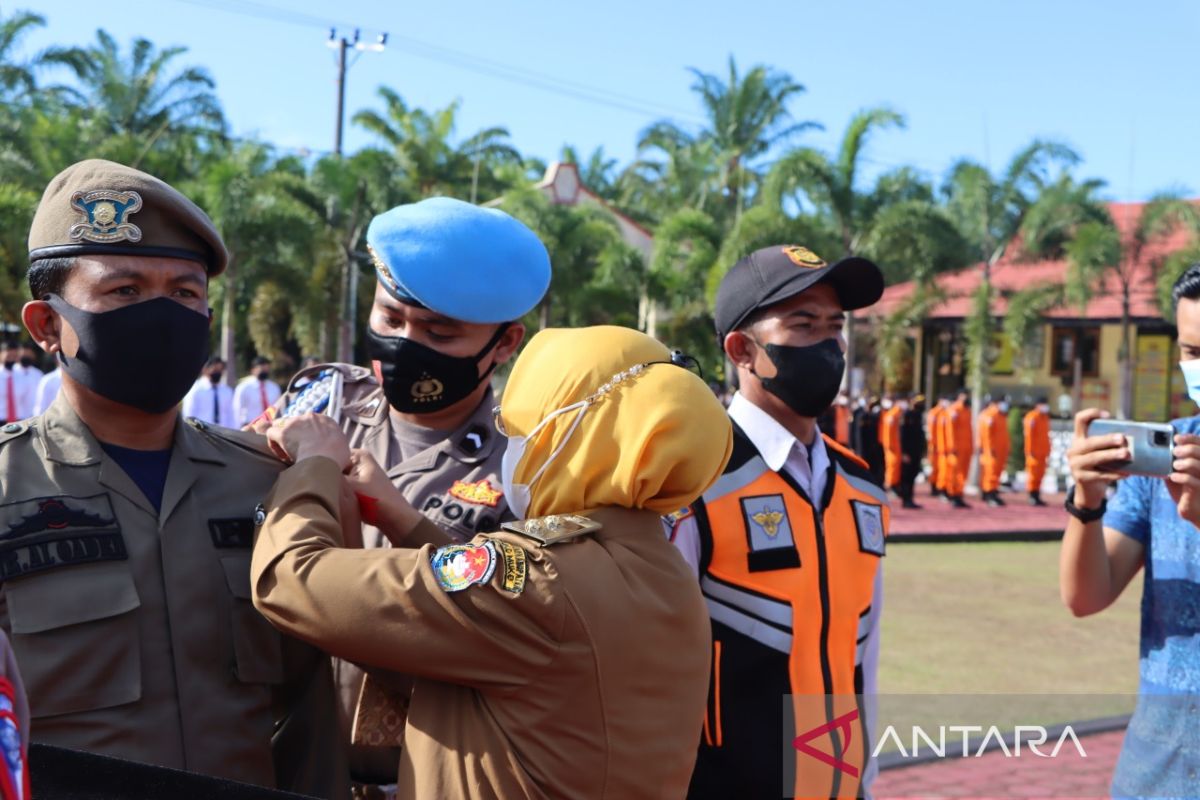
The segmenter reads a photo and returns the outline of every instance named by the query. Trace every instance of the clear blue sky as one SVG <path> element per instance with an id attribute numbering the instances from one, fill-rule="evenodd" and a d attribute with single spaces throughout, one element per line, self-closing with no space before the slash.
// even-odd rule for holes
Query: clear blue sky
<path id="1" fill-rule="evenodd" d="M 190 49 L 181 61 L 209 68 L 235 134 L 260 136 L 285 148 L 332 149 L 335 98 L 334 59 L 319 21 L 362 27 L 365 39 L 386 30 L 391 37 L 385 53 L 364 53 L 348 74 L 347 115 L 375 103 L 376 87 L 390 84 L 413 105 L 434 109 L 461 98 L 459 137 L 485 126 L 504 125 L 520 151 L 550 160 L 569 142 L 585 154 L 600 145 L 624 164 L 633 157 L 638 132 L 655 119 L 670 116 L 687 125 L 700 121 L 687 67 L 723 72 L 731 53 L 743 69 L 760 62 L 786 71 L 808 88 L 791 106 L 795 118 L 822 121 L 827 130 L 802 136 L 800 142 L 833 147 L 852 112 L 884 103 L 907 115 L 908 129 L 881 133 L 867 151 L 876 169 L 907 162 L 938 179 L 956 158 L 972 157 L 999 169 L 1016 150 L 1037 136 L 1064 140 L 1084 156 L 1078 175 L 1105 179 L 1112 199 L 1141 199 L 1168 187 L 1200 192 L 1197 37 L 1200 32 L 1200 5 L 1191 1 L 1009 0 L 985 4 L 966 0 L 815 2 L 808 0 L 694 0 L 690 2 L 539 0 L 428 2 L 365 0 L 191 0 L 121 0 L 115 4 L 57 0 L 29 0 L 2 9 L 29 8 L 47 16 L 48 26 L 28 40 L 27 49 L 89 43 L 101 25 L 126 45 L 135 35 Z M 612 98 L 623 108 L 549 91 L 533 83 L 570 84 L 569 93 Z M 353 150 L 370 140 L 347 121 L 346 146 Z M 501 65 L 519 80 L 502 80 L 486 63 Z M 286 21 L 222 10 L 239 8 Z"/>

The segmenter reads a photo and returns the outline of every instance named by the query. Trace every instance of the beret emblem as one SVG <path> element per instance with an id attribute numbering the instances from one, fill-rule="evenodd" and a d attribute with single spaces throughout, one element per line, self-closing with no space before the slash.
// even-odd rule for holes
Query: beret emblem
<path id="1" fill-rule="evenodd" d="M 83 240 L 101 243 L 112 243 L 120 241 L 139 242 L 142 237 L 142 231 L 138 226 L 128 221 L 130 216 L 142 208 L 142 197 L 135 191 L 123 192 L 105 189 L 87 191 L 77 191 L 71 195 L 71 205 L 83 215 L 83 219 L 70 227 L 69 237 L 75 241 Z"/>

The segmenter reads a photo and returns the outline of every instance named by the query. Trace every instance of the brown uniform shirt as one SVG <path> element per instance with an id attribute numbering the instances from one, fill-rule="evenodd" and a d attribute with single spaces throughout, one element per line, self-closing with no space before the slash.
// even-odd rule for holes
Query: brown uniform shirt
<path id="1" fill-rule="evenodd" d="M 704 603 L 688 567 L 662 535 L 658 517 L 650 512 L 603 508 L 589 515 L 604 526 L 600 532 L 544 548 L 514 533 L 477 536 L 472 542 L 520 551 L 526 572 L 521 583 L 504 559 L 491 574 L 457 591 L 447 592 L 430 562 L 437 551 L 431 545 L 374 552 L 339 548 L 338 467 L 326 458 L 312 458 L 284 471 L 268 501 L 266 518 L 257 539 L 251 572 L 256 604 L 274 624 L 345 659 L 416 676 L 399 768 L 399 796 L 406 798 L 683 798 L 692 769 L 708 686 L 710 634 Z"/>
<path id="2" fill-rule="evenodd" d="M 62 394 L 43 416 L 0 428 L 0 626 L 9 635 L 29 697 L 34 741 L 327 797 L 341 797 L 349 793 L 345 767 L 336 744 L 335 704 L 327 657 L 307 645 L 279 634 L 251 607 L 249 575 L 255 509 L 283 466 L 269 456 L 260 436 L 178 422 L 159 513 L 120 466 L 108 456 Z"/>

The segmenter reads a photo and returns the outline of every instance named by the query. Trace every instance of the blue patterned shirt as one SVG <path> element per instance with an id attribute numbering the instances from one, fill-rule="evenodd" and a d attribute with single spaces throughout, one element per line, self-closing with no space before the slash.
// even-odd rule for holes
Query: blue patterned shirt
<path id="1" fill-rule="evenodd" d="M 1112 784 L 1114 797 L 1194 797 L 1200 795 L 1200 530 L 1181 518 L 1162 478 L 1135 476 L 1121 480 L 1102 523 L 1141 543 L 1145 548 L 1145 573 L 1141 610 L 1139 692 L 1137 707 L 1129 725 Z M 1173 421 L 1177 433 L 1200 434 L 1200 416 Z"/>

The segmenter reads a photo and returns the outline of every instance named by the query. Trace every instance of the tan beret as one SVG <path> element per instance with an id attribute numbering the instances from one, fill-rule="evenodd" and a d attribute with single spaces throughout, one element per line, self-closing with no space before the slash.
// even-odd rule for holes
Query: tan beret
<path id="1" fill-rule="evenodd" d="M 50 181 L 34 215 L 28 242 L 30 260 L 97 254 L 110 254 L 191 259 L 205 264 L 209 276 L 220 274 L 226 267 L 228 255 L 220 236 L 210 218 L 194 203 L 166 183 L 141 171 L 107 160 L 91 159 L 72 164 Z"/>

